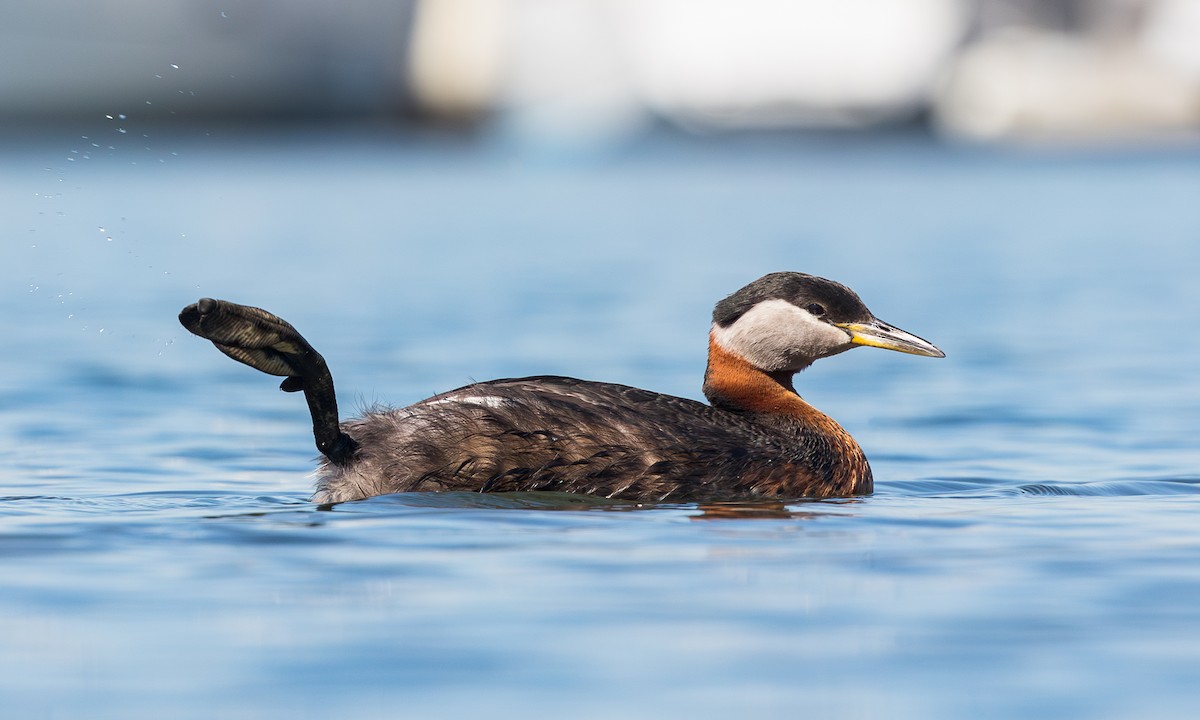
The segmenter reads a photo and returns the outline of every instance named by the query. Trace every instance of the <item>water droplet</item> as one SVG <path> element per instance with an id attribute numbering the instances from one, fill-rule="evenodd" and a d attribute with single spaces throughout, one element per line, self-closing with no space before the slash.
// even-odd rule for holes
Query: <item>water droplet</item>
<path id="1" fill-rule="evenodd" d="M 180 66 L 176 64 L 172 63 L 169 65 L 174 69 L 179 69 Z"/>
<path id="2" fill-rule="evenodd" d="M 105 232 L 105 228 L 102 226 L 101 225 L 98 229 L 101 233 Z"/>
<path id="3" fill-rule="evenodd" d="M 109 236 L 105 239 L 109 242 L 111 242 L 113 241 L 113 237 L 111 236 Z"/>
<path id="4" fill-rule="evenodd" d="M 110 114 L 106 114 L 105 117 L 110 120 L 114 119 L 114 116 Z"/>
<path id="5" fill-rule="evenodd" d="M 126 134 L 127 133 L 126 129 L 122 128 L 118 128 L 118 132 L 122 134 Z"/>
<path id="6" fill-rule="evenodd" d="M 123 120 L 124 120 L 128 117 L 124 114 L 118 114 L 118 119 Z"/>

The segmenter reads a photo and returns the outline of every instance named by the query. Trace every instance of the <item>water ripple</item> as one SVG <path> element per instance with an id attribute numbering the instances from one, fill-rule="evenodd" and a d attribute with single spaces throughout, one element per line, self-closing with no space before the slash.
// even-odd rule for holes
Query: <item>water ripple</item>
<path id="1" fill-rule="evenodd" d="M 1200 494 L 1200 476 L 1155 476 L 1141 478 L 1137 477 L 1078 482 L 1050 481 L 1032 482 L 1008 478 L 973 477 L 933 478 L 883 482 L 877 488 L 876 497 L 900 496 L 936 498 L 943 497 L 1000 497 L 1014 495 L 1124 497 L 1132 496 Z"/>
<path id="2" fill-rule="evenodd" d="M 1200 494 L 1200 477 L 1166 477 L 1164 478 L 1146 478 L 1076 483 L 1035 483 L 1018 485 L 1015 489 L 1019 494 L 1047 496 L 1085 496 L 1118 497 L 1154 495 L 1191 495 Z"/>

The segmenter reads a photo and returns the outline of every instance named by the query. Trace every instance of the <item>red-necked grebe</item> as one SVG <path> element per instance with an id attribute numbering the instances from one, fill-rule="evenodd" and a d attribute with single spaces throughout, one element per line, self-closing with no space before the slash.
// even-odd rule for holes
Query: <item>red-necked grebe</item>
<path id="1" fill-rule="evenodd" d="M 340 424 L 333 383 L 325 361 L 289 323 L 261 309 L 207 298 L 185 308 L 178 318 L 189 331 L 213 342 L 222 352 L 265 373 L 286 377 L 280 389 L 304 392 L 311 412 L 317 446 L 323 455 L 314 500 L 324 505 L 402 491 L 556 491 L 653 502 L 844 497 L 871 493 L 873 485 L 871 470 L 859 445 L 839 424 L 804 401 L 793 388 L 793 375 L 817 360 L 863 345 L 934 357 L 945 357 L 933 344 L 878 320 L 851 289 L 829 280 L 792 271 L 765 275 L 719 302 L 714 310 L 703 390 L 711 405 L 622 385 L 548 376 L 478 382 L 399 409 L 374 410 Z"/>

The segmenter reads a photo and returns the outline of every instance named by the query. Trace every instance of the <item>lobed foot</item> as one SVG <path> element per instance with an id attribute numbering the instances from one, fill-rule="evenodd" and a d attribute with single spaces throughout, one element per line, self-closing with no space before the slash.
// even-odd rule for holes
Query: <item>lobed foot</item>
<path id="1" fill-rule="evenodd" d="M 283 389 L 291 391 L 303 389 L 299 379 L 305 376 L 314 356 L 320 357 L 294 327 L 274 314 L 259 308 L 210 298 L 204 298 L 184 308 L 179 315 L 180 323 L 193 334 L 211 341 L 222 352 L 236 360 L 268 374 L 289 377 Z"/>

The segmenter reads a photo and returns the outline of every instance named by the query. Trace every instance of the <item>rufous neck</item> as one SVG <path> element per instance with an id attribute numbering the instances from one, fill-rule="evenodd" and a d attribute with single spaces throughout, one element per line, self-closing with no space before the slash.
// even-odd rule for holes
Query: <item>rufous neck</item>
<path id="1" fill-rule="evenodd" d="M 792 382 L 794 373 L 789 371 L 768 372 L 756 367 L 739 355 L 725 348 L 710 334 L 709 353 L 703 391 L 713 405 L 734 411 L 805 416 L 813 409 L 797 395 Z"/>
<path id="2" fill-rule="evenodd" d="M 837 494 L 854 494 L 870 492 L 873 484 L 868 462 L 857 442 L 835 421 L 806 402 L 796 393 L 792 384 L 793 372 L 768 373 L 756 367 L 738 354 L 724 348 L 710 333 L 710 347 L 703 391 L 714 407 L 738 413 L 769 415 L 794 420 L 805 432 L 796 436 L 798 448 L 809 448 L 802 452 L 805 463 L 813 463 L 813 457 L 818 459 L 817 466 L 809 467 L 810 472 L 825 478 L 830 487 L 838 487 Z"/>

